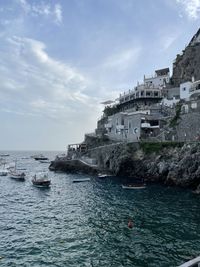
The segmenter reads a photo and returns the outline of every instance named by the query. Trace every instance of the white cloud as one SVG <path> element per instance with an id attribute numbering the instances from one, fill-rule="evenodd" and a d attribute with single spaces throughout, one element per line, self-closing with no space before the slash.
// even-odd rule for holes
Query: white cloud
<path id="1" fill-rule="evenodd" d="M 198 18 L 200 14 L 200 0 L 176 0 L 177 3 L 181 5 L 184 9 L 184 10 L 189 18 L 192 19 L 198 19 Z"/>
<path id="2" fill-rule="evenodd" d="M 169 49 L 177 39 L 178 37 L 178 33 L 177 35 L 173 35 L 163 36 L 160 41 L 161 42 L 161 46 L 164 51 Z"/>
<path id="3" fill-rule="evenodd" d="M 56 21 L 58 24 L 62 22 L 62 8 L 60 4 L 56 4 L 54 8 L 55 15 L 56 17 Z"/>
<path id="4" fill-rule="evenodd" d="M 41 16 L 52 19 L 56 24 L 61 24 L 62 22 L 62 7 L 59 3 L 53 4 L 54 3 L 48 4 L 44 2 L 38 3 L 31 3 L 26 0 L 18 0 L 18 4 L 19 3 L 21 7 L 27 15 L 30 15 L 34 17 Z"/>
<path id="5" fill-rule="evenodd" d="M 7 99 L 6 108 L 13 110 L 11 107 L 16 106 L 16 112 L 18 108 L 23 109 L 23 113 L 39 114 L 45 117 L 58 118 L 64 120 L 68 119 L 72 120 L 78 116 L 86 114 L 85 119 L 90 116 L 94 116 L 94 114 L 98 109 L 95 104 L 96 100 L 85 93 L 85 90 L 90 83 L 88 79 L 76 69 L 47 55 L 45 44 L 36 40 L 14 36 L 6 40 L 7 49 L 7 53 L 0 53 L 0 73 L 1 85 L 0 89 L 1 99 Z M 90 113 L 91 109 L 92 109 L 94 113 Z M 2 100 L 2 105 L 4 105 Z"/>
<path id="6" fill-rule="evenodd" d="M 134 47 L 136 48 L 126 49 L 125 49 L 114 54 L 105 60 L 104 65 L 105 68 L 111 68 L 121 70 L 125 70 L 129 68 L 131 66 L 129 65 L 134 65 L 137 61 L 139 57 L 141 50 L 141 48 L 139 47 Z"/>

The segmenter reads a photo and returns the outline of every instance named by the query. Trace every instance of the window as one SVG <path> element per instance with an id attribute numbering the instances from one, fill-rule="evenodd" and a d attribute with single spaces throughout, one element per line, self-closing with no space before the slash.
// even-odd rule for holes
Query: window
<path id="1" fill-rule="evenodd" d="M 182 91 L 186 91 L 186 88 L 184 87 L 183 86 Z"/>

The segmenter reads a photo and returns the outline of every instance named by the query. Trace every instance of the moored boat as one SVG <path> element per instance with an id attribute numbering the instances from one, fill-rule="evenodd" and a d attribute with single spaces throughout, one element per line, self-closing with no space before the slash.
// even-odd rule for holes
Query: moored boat
<path id="1" fill-rule="evenodd" d="M 103 179 L 104 179 L 108 177 L 113 177 L 113 175 L 104 173 L 98 173 L 98 178 Z"/>
<path id="2" fill-rule="evenodd" d="M 48 179 L 48 175 L 47 174 L 41 175 L 40 174 L 38 179 L 36 175 L 37 174 L 35 174 L 32 180 L 33 185 L 37 187 L 46 187 L 46 188 L 50 186 L 51 182 L 51 181 L 52 180 Z"/>
<path id="3" fill-rule="evenodd" d="M 39 160 L 40 163 L 46 163 L 46 164 L 51 162 L 48 160 Z"/>
<path id="4" fill-rule="evenodd" d="M 25 176 L 26 176 L 24 172 L 20 172 L 16 170 L 11 170 L 10 173 L 10 178 L 20 181 L 25 181 Z"/>
<path id="5" fill-rule="evenodd" d="M 81 178 L 79 179 L 75 179 L 71 182 L 75 183 L 84 182 L 90 181 L 90 178 Z"/>
<path id="6" fill-rule="evenodd" d="M 139 184 L 140 183 L 136 184 L 138 183 L 134 184 L 123 184 L 122 187 L 124 189 L 145 189 L 146 188 L 146 184 L 145 183 Z"/>
<path id="7" fill-rule="evenodd" d="M 31 156 L 31 158 L 35 158 L 34 159 L 39 161 L 40 160 L 48 160 L 48 157 L 46 157 L 42 154 L 39 154 Z"/>

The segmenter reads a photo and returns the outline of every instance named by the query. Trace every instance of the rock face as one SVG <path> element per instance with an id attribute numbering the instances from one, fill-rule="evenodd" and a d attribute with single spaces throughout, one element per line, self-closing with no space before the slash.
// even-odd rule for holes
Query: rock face
<path id="1" fill-rule="evenodd" d="M 90 166 L 86 164 L 85 164 L 79 160 L 69 160 L 55 159 L 57 160 L 52 161 L 49 167 L 50 170 L 53 171 L 71 172 L 74 173 L 79 172 L 93 174 L 97 173 L 97 168 Z"/>
<path id="2" fill-rule="evenodd" d="M 155 143 L 133 144 L 124 144 L 104 147 L 104 149 L 95 149 L 90 152 L 90 156 L 97 156 L 97 159 L 100 169 L 106 169 L 116 175 L 128 177 L 135 179 L 136 178 L 143 178 L 147 181 L 163 183 L 167 185 L 175 185 L 196 189 L 200 188 L 200 144 L 168 143 Z"/>
<path id="3" fill-rule="evenodd" d="M 195 34 L 187 47 L 182 52 L 182 54 L 178 54 L 173 65 L 173 69 L 172 82 L 175 86 L 179 86 L 181 82 L 182 83 L 187 81 L 191 81 L 191 80 L 193 76 L 195 80 L 200 80 L 200 29 L 199 29 L 196 34 Z"/>
<path id="4" fill-rule="evenodd" d="M 108 145 L 88 150 L 88 157 L 96 158 L 98 164 L 98 168 L 92 167 L 85 164 L 78 160 L 55 160 L 50 166 L 50 170 L 69 172 L 80 172 L 94 174 L 102 170 L 117 176 L 128 178 L 131 180 L 142 178 L 149 182 L 157 182 L 169 185 L 174 185 L 189 188 L 200 194 L 200 143 L 187 143 L 189 144 L 171 142 L 161 143 L 151 143 L 125 143 Z"/>

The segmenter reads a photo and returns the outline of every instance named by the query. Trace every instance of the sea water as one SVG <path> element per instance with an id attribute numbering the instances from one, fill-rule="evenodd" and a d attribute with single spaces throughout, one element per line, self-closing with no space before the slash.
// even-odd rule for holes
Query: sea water
<path id="1" fill-rule="evenodd" d="M 43 164 L 29 157 L 35 152 L 7 152 L 11 154 L 6 160 L 11 162 L 17 158 L 17 167 L 25 168 L 26 182 L 19 182 L 6 177 L 0 177 L 0 267 L 40 267 L 44 266 L 53 267 L 77 267 L 82 266 L 101 267 L 110 266 L 117 267 L 124 266 L 139 267 L 176 266 L 200 254 L 200 197 L 193 194 L 188 190 L 158 185 L 148 185 L 146 189 L 140 190 L 126 190 L 121 187 L 122 180 L 118 178 L 108 178 L 102 181 L 98 177 L 85 175 L 49 172 L 49 177 L 53 183 L 49 189 L 35 188 L 31 182 L 32 176 L 36 173 L 43 171 L 48 171 L 48 164 Z M 74 178 L 91 178 L 91 181 L 80 183 L 71 183 Z M 134 226 L 131 230 L 126 226 L 130 217 L 134 221 Z M 56 153 L 45 152 L 44 155 L 53 159 Z"/>

